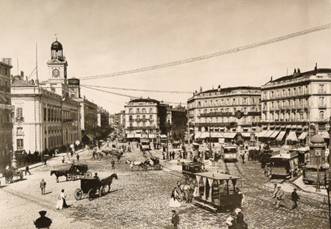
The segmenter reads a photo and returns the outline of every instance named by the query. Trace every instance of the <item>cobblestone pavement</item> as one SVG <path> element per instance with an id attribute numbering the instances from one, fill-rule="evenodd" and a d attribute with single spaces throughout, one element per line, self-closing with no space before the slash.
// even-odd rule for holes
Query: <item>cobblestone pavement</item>
<path id="1" fill-rule="evenodd" d="M 173 170 L 176 166 L 174 161 L 165 163 L 165 168 L 160 171 L 130 171 L 129 166 L 124 163 L 127 158 L 139 160 L 143 159 L 142 153 L 137 152 L 133 153 L 126 153 L 124 158 L 120 164 L 116 164 L 116 169 L 112 171 L 109 157 L 99 161 L 90 160 L 91 155 L 86 153 L 81 156 L 82 160 L 87 162 L 91 171 L 98 171 L 101 177 L 116 172 L 119 179 L 113 181 L 111 193 L 91 201 L 85 198 L 79 201 L 74 200 L 73 193 L 80 185 L 79 181 L 64 182 L 56 183 L 55 178 L 49 176 L 49 166 L 33 169 L 33 176 L 28 176 L 27 180 L 9 185 L 0 189 L 1 211 L 6 211 L 15 216 L 8 219 L 0 219 L 4 223 L 9 222 L 10 228 L 34 228 L 29 226 L 36 215 L 38 208 L 46 209 L 49 213 L 54 222 L 54 228 L 170 228 L 171 209 L 168 204 L 171 190 L 180 178 L 180 172 Z M 328 223 L 326 211 L 327 207 L 319 200 L 303 197 L 299 204 L 299 209 L 293 211 L 283 208 L 276 210 L 272 204 L 271 191 L 266 185 L 267 181 L 257 163 L 251 161 L 246 164 L 227 164 L 230 173 L 243 176 L 241 188 L 245 195 L 245 202 L 243 208 L 245 219 L 250 228 L 266 229 L 273 228 L 328 228 Z M 180 228 L 226 228 L 224 223 L 228 213 L 214 214 L 189 204 L 184 204 L 178 209 L 180 216 Z M 57 195 L 62 188 L 66 189 L 69 204 L 73 204 L 70 208 L 59 212 L 54 210 Z M 39 183 L 41 178 L 46 178 L 48 195 L 40 196 Z M 50 166 L 59 163 L 60 159 L 50 162 Z M 218 169 L 224 169 L 224 164 L 218 163 Z M 26 214 L 29 210 L 34 212 Z"/>

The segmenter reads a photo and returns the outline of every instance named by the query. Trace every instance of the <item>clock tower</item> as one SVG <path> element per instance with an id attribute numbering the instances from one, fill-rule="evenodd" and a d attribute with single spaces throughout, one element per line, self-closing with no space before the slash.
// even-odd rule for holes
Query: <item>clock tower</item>
<path id="1" fill-rule="evenodd" d="M 63 54 L 63 47 L 61 43 L 56 39 L 51 45 L 51 58 L 47 63 L 47 65 L 49 69 L 49 72 L 50 76 L 48 81 L 47 79 L 47 86 L 50 87 L 50 90 L 56 93 L 65 97 L 68 96 L 67 75 L 67 68 L 68 64 L 64 55 Z"/>
<path id="2" fill-rule="evenodd" d="M 67 68 L 68 64 L 64 55 L 63 54 L 63 47 L 61 43 L 56 39 L 51 45 L 51 58 L 47 63 L 50 73 L 50 79 L 60 80 L 63 82 L 65 82 L 67 78 Z"/>

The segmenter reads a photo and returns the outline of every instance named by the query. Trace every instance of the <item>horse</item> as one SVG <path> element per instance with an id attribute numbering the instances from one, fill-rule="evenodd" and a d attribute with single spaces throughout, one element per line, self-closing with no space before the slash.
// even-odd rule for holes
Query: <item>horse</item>
<path id="1" fill-rule="evenodd" d="M 130 164 L 129 165 L 131 169 L 131 170 L 135 167 L 140 167 L 145 170 L 147 169 L 147 164 L 145 160 L 145 162 L 137 161 L 132 161 L 128 160 L 127 159 L 126 164 Z"/>
<path id="2" fill-rule="evenodd" d="M 110 187 L 114 178 L 117 180 L 118 180 L 118 177 L 116 173 L 113 173 L 113 174 L 107 177 L 100 180 L 102 187 L 103 191 L 107 185 L 108 187 L 108 192 L 110 191 Z"/>

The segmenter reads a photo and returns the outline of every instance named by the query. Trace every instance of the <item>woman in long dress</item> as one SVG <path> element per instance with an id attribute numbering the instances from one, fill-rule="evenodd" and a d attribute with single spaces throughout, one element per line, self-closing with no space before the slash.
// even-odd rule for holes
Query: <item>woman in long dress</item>
<path id="1" fill-rule="evenodd" d="M 174 208 L 182 206 L 181 205 L 181 204 L 175 197 L 174 190 L 171 195 L 170 201 L 169 202 L 169 206 Z"/>
<path id="2" fill-rule="evenodd" d="M 57 202 L 56 206 L 56 209 L 61 210 L 59 209 L 68 208 L 68 206 L 66 202 L 66 195 L 64 191 L 64 189 L 62 189 L 60 195 L 59 193 Z"/>

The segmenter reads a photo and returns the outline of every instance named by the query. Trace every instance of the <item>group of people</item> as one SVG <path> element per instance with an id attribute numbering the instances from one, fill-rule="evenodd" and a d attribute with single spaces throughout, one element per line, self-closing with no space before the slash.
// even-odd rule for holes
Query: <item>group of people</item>
<path id="1" fill-rule="evenodd" d="M 274 184 L 274 191 L 272 197 L 274 200 L 273 204 L 278 208 L 282 206 L 285 207 L 286 207 L 285 200 L 285 193 L 282 189 L 280 185 Z M 291 194 L 290 200 L 292 201 L 292 206 L 289 208 L 292 210 L 297 208 L 298 206 L 298 201 L 300 200 L 300 196 L 298 195 L 297 190 L 298 189 L 294 188 Z"/>

